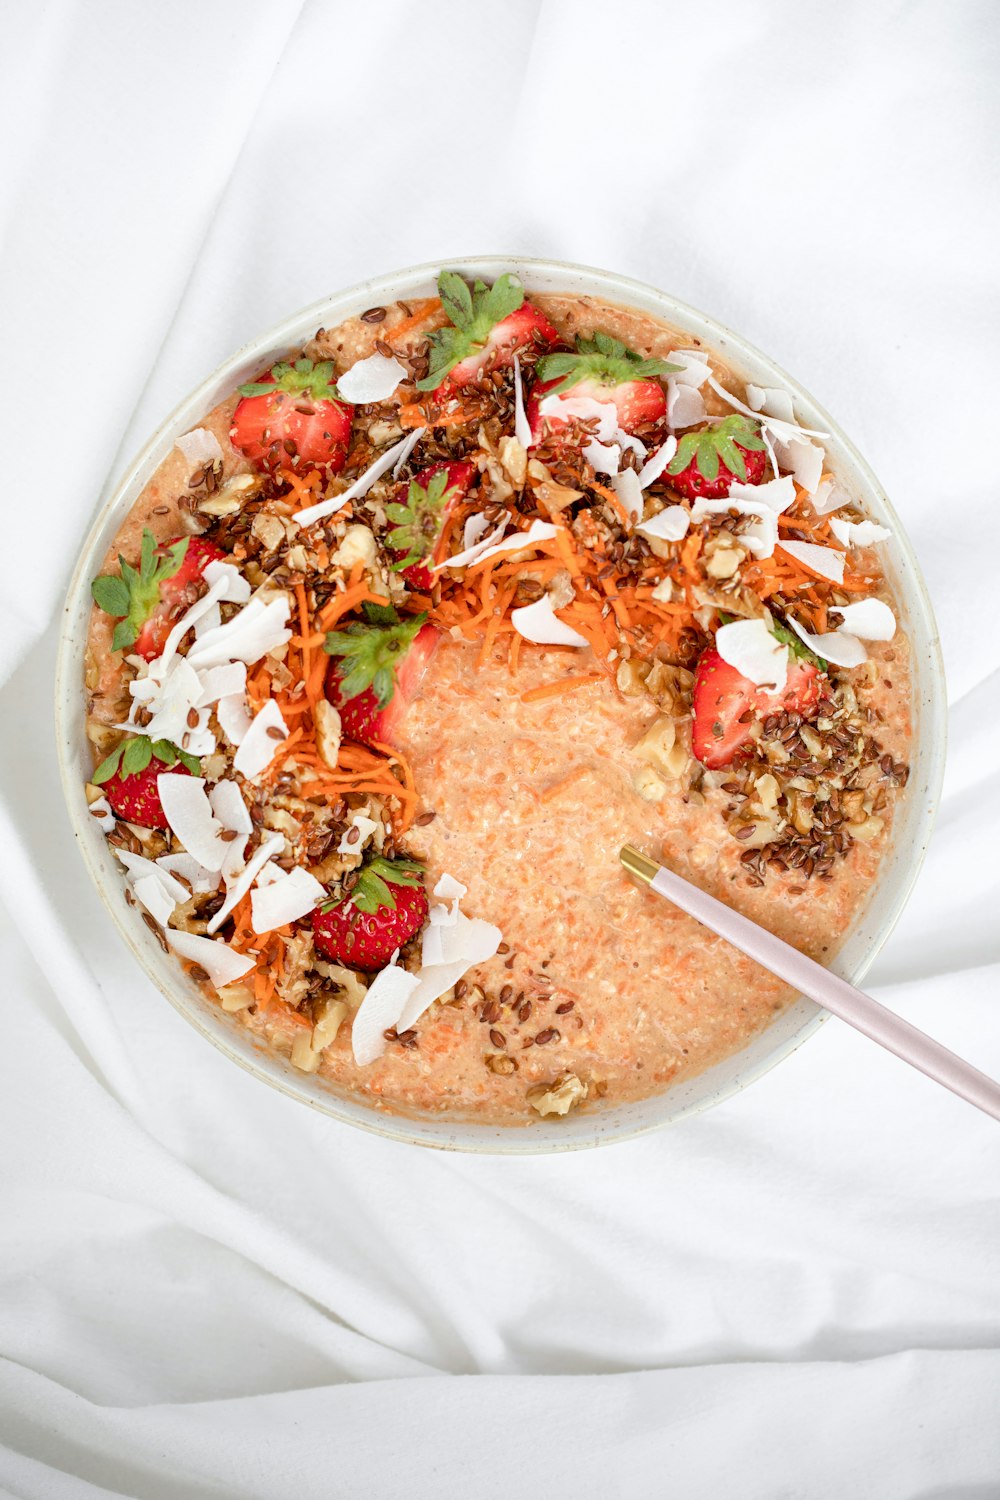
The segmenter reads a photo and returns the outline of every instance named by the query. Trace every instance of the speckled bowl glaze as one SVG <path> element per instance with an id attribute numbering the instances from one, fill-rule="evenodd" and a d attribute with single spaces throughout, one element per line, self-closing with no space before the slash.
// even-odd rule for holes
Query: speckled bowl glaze
<path id="1" fill-rule="evenodd" d="M 396 1140 L 443 1149 L 514 1154 L 570 1150 L 604 1145 L 656 1129 L 723 1101 L 763 1075 L 814 1033 L 827 1015 L 810 1001 L 800 998 L 738 1052 L 704 1072 L 645 1100 L 509 1128 L 446 1116 L 409 1117 L 375 1108 L 355 1095 L 341 1093 L 318 1076 L 299 1073 L 202 994 L 122 898 L 122 872 L 89 812 L 81 789 L 92 768 L 85 732 L 83 658 L 91 603 L 89 585 L 123 519 L 174 442 L 240 382 L 308 338 L 320 326 L 333 326 L 375 304 L 435 294 L 439 262 L 381 276 L 334 294 L 301 311 L 235 353 L 180 404 L 104 496 L 83 547 L 64 608 L 56 678 L 56 726 L 62 779 L 73 830 L 85 863 L 116 925 L 147 975 L 200 1034 L 258 1078 L 293 1098 L 338 1120 Z M 883 559 L 911 645 L 915 728 L 910 781 L 896 815 L 893 841 L 884 858 L 877 883 L 835 961 L 835 970 L 855 983 L 862 978 L 902 911 L 924 856 L 939 795 L 945 755 L 945 690 L 937 628 L 920 571 L 903 529 L 872 471 L 837 425 L 796 381 L 746 342 L 710 318 L 651 286 L 599 269 L 514 256 L 448 260 L 454 268 L 489 281 L 506 270 L 518 273 L 528 293 L 563 291 L 636 307 L 703 341 L 746 380 L 790 390 L 802 425 L 828 432 L 826 455 L 841 484 L 870 516 L 892 528 L 892 540 L 884 544 Z"/>

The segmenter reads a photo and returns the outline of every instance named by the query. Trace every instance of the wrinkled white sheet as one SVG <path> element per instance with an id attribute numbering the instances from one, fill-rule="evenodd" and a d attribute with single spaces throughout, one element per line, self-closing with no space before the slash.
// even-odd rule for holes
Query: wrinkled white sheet
<path id="1" fill-rule="evenodd" d="M 879 997 L 993 1073 L 1000 1071 L 998 879 L 1000 632 L 997 627 L 997 70 L 1000 23 L 994 4 L 600 3 L 546 0 L 344 3 L 36 0 L 5 15 L 0 180 L 5 474 L 0 639 L 0 844 L 4 1031 L 0 1072 L 0 1486 L 28 1500 L 127 1495 L 145 1500 L 636 1495 L 982 1500 L 1000 1491 L 997 1127 L 835 1023 L 744 1096 L 654 1138 L 568 1159 L 461 1159 L 390 1145 L 317 1117 L 245 1076 L 185 1027 L 126 956 L 74 852 L 57 785 L 50 705 L 58 606 L 99 489 L 177 399 L 241 341 L 326 291 L 408 262 L 505 248 L 610 266 L 662 285 L 738 328 L 803 379 L 865 450 L 908 524 L 939 611 L 952 704 L 950 769 L 936 839 L 911 906 L 870 977 Z"/>

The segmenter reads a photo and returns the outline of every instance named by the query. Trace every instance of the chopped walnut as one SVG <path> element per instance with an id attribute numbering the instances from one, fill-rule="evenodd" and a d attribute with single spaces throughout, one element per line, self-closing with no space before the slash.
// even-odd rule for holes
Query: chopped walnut
<path id="1" fill-rule="evenodd" d="M 342 734 L 340 712 L 325 698 L 320 698 L 314 708 L 314 717 L 319 753 L 325 764 L 331 769 L 336 769 L 340 749 Z"/>
<path id="2" fill-rule="evenodd" d="M 564 1116 L 587 1097 L 588 1087 L 575 1074 L 569 1073 L 550 1084 L 536 1086 L 528 1091 L 526 1096 L 530 1105 L 542 1116 L 554 1114 Z"/>

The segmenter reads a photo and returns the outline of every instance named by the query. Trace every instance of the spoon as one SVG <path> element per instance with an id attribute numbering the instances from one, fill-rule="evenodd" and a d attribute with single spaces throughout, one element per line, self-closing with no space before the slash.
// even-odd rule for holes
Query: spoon
<path id="1" fill-rule="evenodd" d="M 924 1074 L 994 1118 L 1000 1120 L 1000 1085 L 958 1056 L 860 990 L 738 912 L 642 854 L 628 844 L 620 850 L 620 862 L 632 876 L 660 896 L 673 903 L 794 988 Z"/>

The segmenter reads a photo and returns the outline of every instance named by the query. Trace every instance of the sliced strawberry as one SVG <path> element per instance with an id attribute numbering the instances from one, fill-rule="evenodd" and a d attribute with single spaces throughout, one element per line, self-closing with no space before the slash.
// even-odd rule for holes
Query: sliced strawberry
<path id="1" fill-rule="evenodd" d="M 465 462 L 437 463 L 421 471 L 405 486 L 401 486 L 397 502 L 386 507 L 387 518 L 393 523 L 387 542 L 390 550 L 398 560 L 393 565 L 394 571 L 400 571 L 414 589 L 425 591 L 433 587 L 434 575 L 425 559 L 431 560 L 451 508 L 467 494 L 476 474 L 475 465 Z"/>
<path id="2" fill-rule="evenodd" d="M 514 277 L 505 273 L 490 287 L 477 280 L 471 290 L 461 276 L 451 271 L 443 271 L 438 280 L 439 296 L 452 324 L 430 333 L 430 367 L 427 375 L 417 383 L 418 389 L 446 393 L 470 383 L 487 361 L 500 368 L 511 364 L 516 350 L 558 344 L 560 334 L 540 310 L 524 300 L 524 291 Z"/>
<path id="3" fill-rule="evenodd" d="M 402 618 L 393 608 L 365 604 L 366 622 L 355 621 L 343 630 L 328 633 L 324 649 L 337 660 L 327 677 L 326 693 L 340 712 L 342 732 L 346 737 L 363 744 L 393 743 L 393 736 L 419 686 L 440 636 L 437 628 L 426 623 L 426 613 Z"/>
<path id="4" fill-rule="evenodd" d="M 239 387 L 242 398 L 235 409 L 229 437 L 232 444 L 258 467 L 272 472 L 284 467 L 300 473 L 315 470 L 331 474 L 339 472 L 346 462 L 354 407 L 339 399 L 331 361 L 316 363 L 302 358 L 293 365 L 281 361 L 257 381 Z"/>
<path id="5" fill-rule="evenodd" d="M 120 575 L 102 575 L 92 581 L 92 594 L 99 607 L 118 620 L 112 642 L 112 650 L 131 650 L 149 662 L 159 656 L 175 617 L 198 596 L 196 586 L 209 562 L 223 560 L 226 554 L 213 544 L 199 537 L 179 537 L 158 545 L 152 533 L 147 528 L 143 533 L 139 565 L 136 569 L 120 556 Z"/>
<path id="6" fill-rule="evenodd" d="M 376 857 L 364 865 L 350 894 L 338 903 L 316 908 L 311 917 L 315 948 L 324 958 L 364 971 L 379 971 L 390 962 L 394 953 L 419 931 L 428 917 L 428 900 L 422 883 L 423 867 L 415 861 L 399 858 L 392 860 Z"/>
<path id="7" fill-rule="evenodd" d="M 767 465 L 767 454 L 759 423 L 741 414 L 734 414 L 717 423 L 686 434 L 680 439 L 677 452 L 665 472 L 665 482 L 678 493 L 692 500 L 697 498 L 714 499 L 726 497 L 734 481 L 754 485 L 763 483 Z"/>
<path id="8" fill-rule="evenodd" d="M 95 784 L 102 786 L 108 803 L 119 818 L 142 827 L 164 829 L 168 827 L 158 790 L 157 778 L 164 773 L 188 775 L 200 773 L 200 762 L 164 739 L 152 743 L 146 736 L 137 736 L 123 741 L 96 770 L 92 779 Z"/>
<path id="9" fill-rule="evenodd" d="M 819 698 L 819 669 L 813 661 L 790 656 L 785 686 L 777 693 L 760 688 L 727 663 L 713 646 L 703 653 L 697 665 L 693 690 L 692 746 L 695 757 L 710 770 L 729 765 L 736 754 L 752 740 L 751 727 L 772 713 L 788 711 L 807 716 L 817 705 Z"/>
<path id="10" fill-rule="evenodd" d="M 541 417 L 540 406 L 546 395 L 569 396 L 613 404 L 617 408 L 619 428 L 630 433 L 666 414 L 666 395 L 658 379 L 680 368 L 658 358 L 644 358 L 610 335 L 597 331 L 591 339 L 578 338 L 576 352 L 548 354 L 539 361 L 537 369 L 540 383 L 535 386 L 526 409 L 534 443 L 538 442 L 545 426 L 553 432 L 567 425 L 561 417 Z"/>

